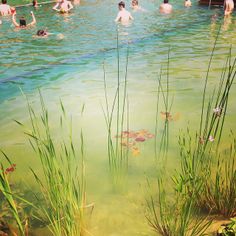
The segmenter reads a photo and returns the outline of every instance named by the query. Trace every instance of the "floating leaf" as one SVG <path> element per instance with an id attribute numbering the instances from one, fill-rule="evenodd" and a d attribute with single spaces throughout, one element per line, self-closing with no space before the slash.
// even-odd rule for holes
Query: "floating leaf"
<path id="1" fill-rule="evenodd" d="M 136 138 L 135 141 L 138 142 L 143 142 L 147 140 L 143 137 L 141 136 L 140 136 Z"/>

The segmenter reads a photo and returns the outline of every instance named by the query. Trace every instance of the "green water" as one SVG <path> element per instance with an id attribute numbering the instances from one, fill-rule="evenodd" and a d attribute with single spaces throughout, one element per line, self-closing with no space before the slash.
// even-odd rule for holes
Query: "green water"
<path id="1" fill-rule="evenodd" d="M 146 177 L 155 178 L 154 157 L 154 139 L 140 144 L 140 155 L 136 157 L 129 155 L 129 172 L 122 192 L 118 193 L 113 191 L 108 169 L 108 162 L 106 140 L 107 134 L 102 108 L 105 104 L 103 82 L 103 62 L 105 62 L 107 77 L 108 94 L 110 105 L 114 96 L 117 78 L 116 26 L 114 19 L 117 13 L 116 2 L 107 1 L 83 1 L 70 15 L 64 16 L 53 13 L 50 5 L 41 6 L 35 13 L 38 22 L 36 26 L 28 30 L 16 30 L 12 27 L 10 18 L 2 18 L 3 24 L 0 28 L 0 128 L 0 148 L 6 152 L 18 166 L 12 178 L 17 181 L 24 181 L 30 186 L 35 184 L 28 167 L 40 171 L 39 163 L 29 145 L 21 127 L 14 123 L 13 118 L 29 125 L 25 98 L 21 95 L 19 87 L 25 92 L 37 110 L 39 103 L 37 88 L 40 88 L 50 113 L 51 127 L 55 134 L 60 134 L 58 127 L 60 98 L 62 99 L 69 114 L 73 115 L 75 136 L 83 127 L 85 143 L 87 190 L 87 202 L 94 202 L 95 206 L 88 229 L 95 236 L 123 236 L 154 235 L 145 219 L 145 199 Z M 218 82 L 230 46 L 232 45 L 232 57 L 236 56 L 235 45 L 236 40 L 234 24 L 236 20 L 235 16 L 224 20 L 222 10 L 217 8 L 209 10 L 194 3 L 192 8 L 184 9 L 181 2 L 174 2 L 174 13 L 168 16 L 158 14 L 159 1 L 144 0 L 140 3 L 148 11 L 132 13 L 135 19 L 129 26 L 118 25 L 120 56 L 121 79 L 124 75 L 127 47 L 129 42 L 128 92 L 130 115 L 130 130 L 145 129 L 154 134 L 155 126 L 156 98 L 157 78 L 162 64 L 166 67 L 168 50 L 170 47 L 170 95 L 174 97 L 172 112 L 179 115 L 178 119 L 170 123 L 170 148 L 167 163 L 167 176 L 178 166 L 179 160 L 177 140 L 180 129 L 185 129 L 187 125 L 197 129 L 201 105 L 203 85 L 211 52 L 221 22 L 222 28 L 217 44 L 209 78 L 209 88 L 212 89 Z M 226 135 L 230 129 L 235 130 L 236 110 L 234 100 L 236 98 L 235 85 L 233 85 L 225 127 Z M 37 30 L 46 27 L 53 34 L 44 39 L 33 38 Z M 17 10 L 18 17 L 22 14 L 27 16 L 32 8 L 21 8 Z M 157 140 L 159 143 L 163 127 L 163 122 L 160 115 Z M 82 119 L 79 115 L 84 103 L 86 108 Z M 43 235 L 49 234 L 44 231 Z"/>

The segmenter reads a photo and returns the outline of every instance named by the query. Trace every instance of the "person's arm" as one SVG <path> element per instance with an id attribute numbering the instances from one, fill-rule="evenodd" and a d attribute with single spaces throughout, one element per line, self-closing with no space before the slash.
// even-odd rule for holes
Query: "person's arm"
<path id="1" fill-rule="evenodd" d="M 117 22 L 121 20 L 120 12 L 119 12 L 115 20 L 115 22 Z"/>
<path id="2" fill-rule="evenodd" d="M 134 20 L 134 19 L 130 13 L 129 18 L 129 19 Z"/>
<path id="3" fill-rule="evenodd" d="M 31 26 L 35 24 L 36 24 L 36 19 L 33 12 L 31 12 L 32 18 L 32 22 L 28 24 L 27 25 L 27 26 Z"/>
<path id="4" fill-rule="evenodd" d="M 71 2 L 69 0 L 68 5 L 68 11 L 69 11 L 74 8 Z"/>
<path id="5" fill-rule="evenodd" d="M 15 12 L 12 16 L 12 21 L 15 27 L 19 27 L 19 25 L 16 21 L 15 17 L 16 13 Z"/>
<path id="6" fill-rule="evenodd" d="M 58 8 L 60 4 L 58 3 L 51 9 L 58 11 L 60 10 Z"/>

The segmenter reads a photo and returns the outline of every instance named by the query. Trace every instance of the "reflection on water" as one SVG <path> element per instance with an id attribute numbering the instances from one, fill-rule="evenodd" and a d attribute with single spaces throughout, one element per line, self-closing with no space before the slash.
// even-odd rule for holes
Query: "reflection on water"
<path id="1" fill-rule="evenodd" d="M 121 235 L 119 236 L 144 235 L 149 236 L 153 235 L 146 223 L 144 216 L 145 189 L 145 176 L 152 177 L 156 175 L 154 167 L 154 139 L 150 138 L 147 142 L 139 142 L 131 151 L 134 155 L 130 157 L 128 178 L 125 193 L 118 194 L 113 192 L 109 180 L 106 144 L 106 126 L 101 106 L 104 102 L 103 73 L 102 65 L 105 61 L 109 102 L 113 99 L 117 82 L 117 53 L 116 49 L 117 29 L 114 19 L 117 13 L 117 3 L 110 1 L 82 1 L 72 14 L 65 15 L 53 13 L 49 4 L 41 7 L 35 12 L 38 22 L 37 26 L 25 31 L 16 31 L 11 27 L 11 19 L 3 18 L 3 24 L 0 28 L 0 51 L 1 55 L 0 68 L 0 149 L 4 149 L 13 159 L 17 166 L 14 177 L 23 179 L 21 170 L 24 171 L 24 178 L 30 186 L 32 177 L 28 168 L 29 164 L 37 170 L 38 165 L 21 129 L 11 120 L 15 119 L 27 123 L 29 118 L 27 112 L 25 98 L 21 96 L 19 86 L 28 95 L 31 102 L 38 108 L 38 99 L 37 88 L 40 88 L 50 111 L 51 125 L 56 133 L 55 124 L 58 120 L 59 99 L 62 99 L 67 109 L 74 118 L 78 118 L 82 103 L 86 104 L 83 121 L 75 124 L 75 129 L 83 127 L 86 147 L 87 193 L 89 202 L 95 202 L 95 208 L 91 221 L 91 233 L 98 236 Z M 180 130 L 185 128 L 188 121 L 194 127 L 199 120 L 199 109 L 201 105 L 201 93 L 210 55 L 220 24 L 224 22 L 222 27 L 223 31 L 217 44 L 209 78 L 209 85 L 212 89 L 220 77 L 222 65 L 229 50 L 229 46 L 235 44 L 235 28 L 230 26 L 235 21 L 234 16 L 224 19 L 223 11 L 216 9 L 210 9 L 196 5 L 189 9 L 184 9 L 182 1 L 173 3 L 174 7 L 174 13 L 168 16 L 162 15 L 158 12 L 158 7 L 161 1 L 156 2 L 146 0 L 141 3 L 148 12 L 133 12 L 135 20 L 128 26 L 118 25 L 120 53 L 120 78 L 124 77 L 127 48 L 129 42 L 128 93 L 130 108 L 130 130 L 137 131 L 146 130 L 151 134 L 155 133 L 156 99 L 157 78 L 162 64 L 164 76 L 166 72 L 167 51 L 171 48 L 170 59 L 170 95 L 174 97 L 171 115 L 163 114 L 164 108 L 160 107 L 159 117 L 160 121 L 156 139 L 160 142 L 163 127 L 166 117 L 170 120 L 170 154 L 168 158 L 168 167 L 170 171 L 179 166 L 177 138 Z M 236 94 L 232 88 L 232 96 L 229 102 L 228 120 L 231 125 L 231 129 L 235 128 L 235 110 L 233 104 Z M 45 39 L 37 39 L 32 37 L 39 29 L 47 27 L 51 35 Z M 23 8 L 18 10 L 18 14 L 25 14 L 31 9 Z M 232 55 L 236 54 L 233 46 Z M 132 145 L 127 142 L 123 145 Z"/>
<path id="2" fill-rule="evenodd" d="M 232 23 L 232 16 L 230 15 L 226 16 L 224 18 L 223 28 L 222 26 L 223 31 L 227 31 Z"/>

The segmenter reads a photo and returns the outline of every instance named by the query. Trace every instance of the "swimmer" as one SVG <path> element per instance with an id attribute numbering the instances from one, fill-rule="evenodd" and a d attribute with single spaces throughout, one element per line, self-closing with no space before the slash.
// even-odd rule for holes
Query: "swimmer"
<path id="1" fill-rule="evenodd" d="M 141 10 L 141 7 L 139 5 L 138 0 L 132 0 L 131 4 L 131 8 L 136 11 L 139 10 Z"/>
<path id="2" fill-rule="evenodd" d="M 128 22 L 129 20 L 133 20 L 133 18 L 131 14 L 125 9 L 125 4 L 122 0 L 118 5 L 119 9 L 119 12 L 115 20 L 116 22 L 120 21 L 121 22 Z"/>
<path id="3" fill-rule="evenodd" d="M 38 37 L 47 37 L 49 35 L 47 31 L 45 30 L 38 30 L 36 34 Z"/>
<path id="4" fill-rule="evenodd" d="M 73 10 L 73 6 L 70 1 L 66 0 L 62 0 L 56 4 L 53 8 L 53 10 L 57 11 L 61 13 L 68 13 L 72 8 Z"/>
<path id="5" fill-rule="evenodd" d="M 12 21 L 15 27 L 19 28 L 24 29 L 28 27 L 32 26 L 36 24 L 36 20 L 33 12 L 31 10 L 32 22 L 28 24 L 26 24 L 26 22 L 25 17 L 21 17 L 19 23 L 16 22 L 16 17 L 15 19 L 16 14 L 15 12 L 12 16 Z"/>
<path id="6" fill-rule="evenodd" d="M 225 13 L 224 11 L 225 16 L 227 16 L 231 14 L 233 12 L 234 8 L 234 1 L 232 0 L 225 0 L 225 6 L 224 4 Z"/>
<path id="7" fill-rule="evenodd" d="M 186 7 L 191 7 L 192 5 L 191 0 L 185 0 L 184 5 Z"/>
<path id="8" fill-rule="evenodd" d="M 163 0 L 165 1 L 161 4 L 159 9 L 161 13 L 163 13 L 168 14 L 172 12 L 172 6 L 173 5 L 169 4 L 168 0 Z"/>
<path id="9" fill-rule="evenodd" d="M 2 0 L 2 4 L 0 4 L 0 15 L 5 16 L 6 15 L 10 15 L 11 13 L 11 7 L 7 4 L 7 0 Z"/>

